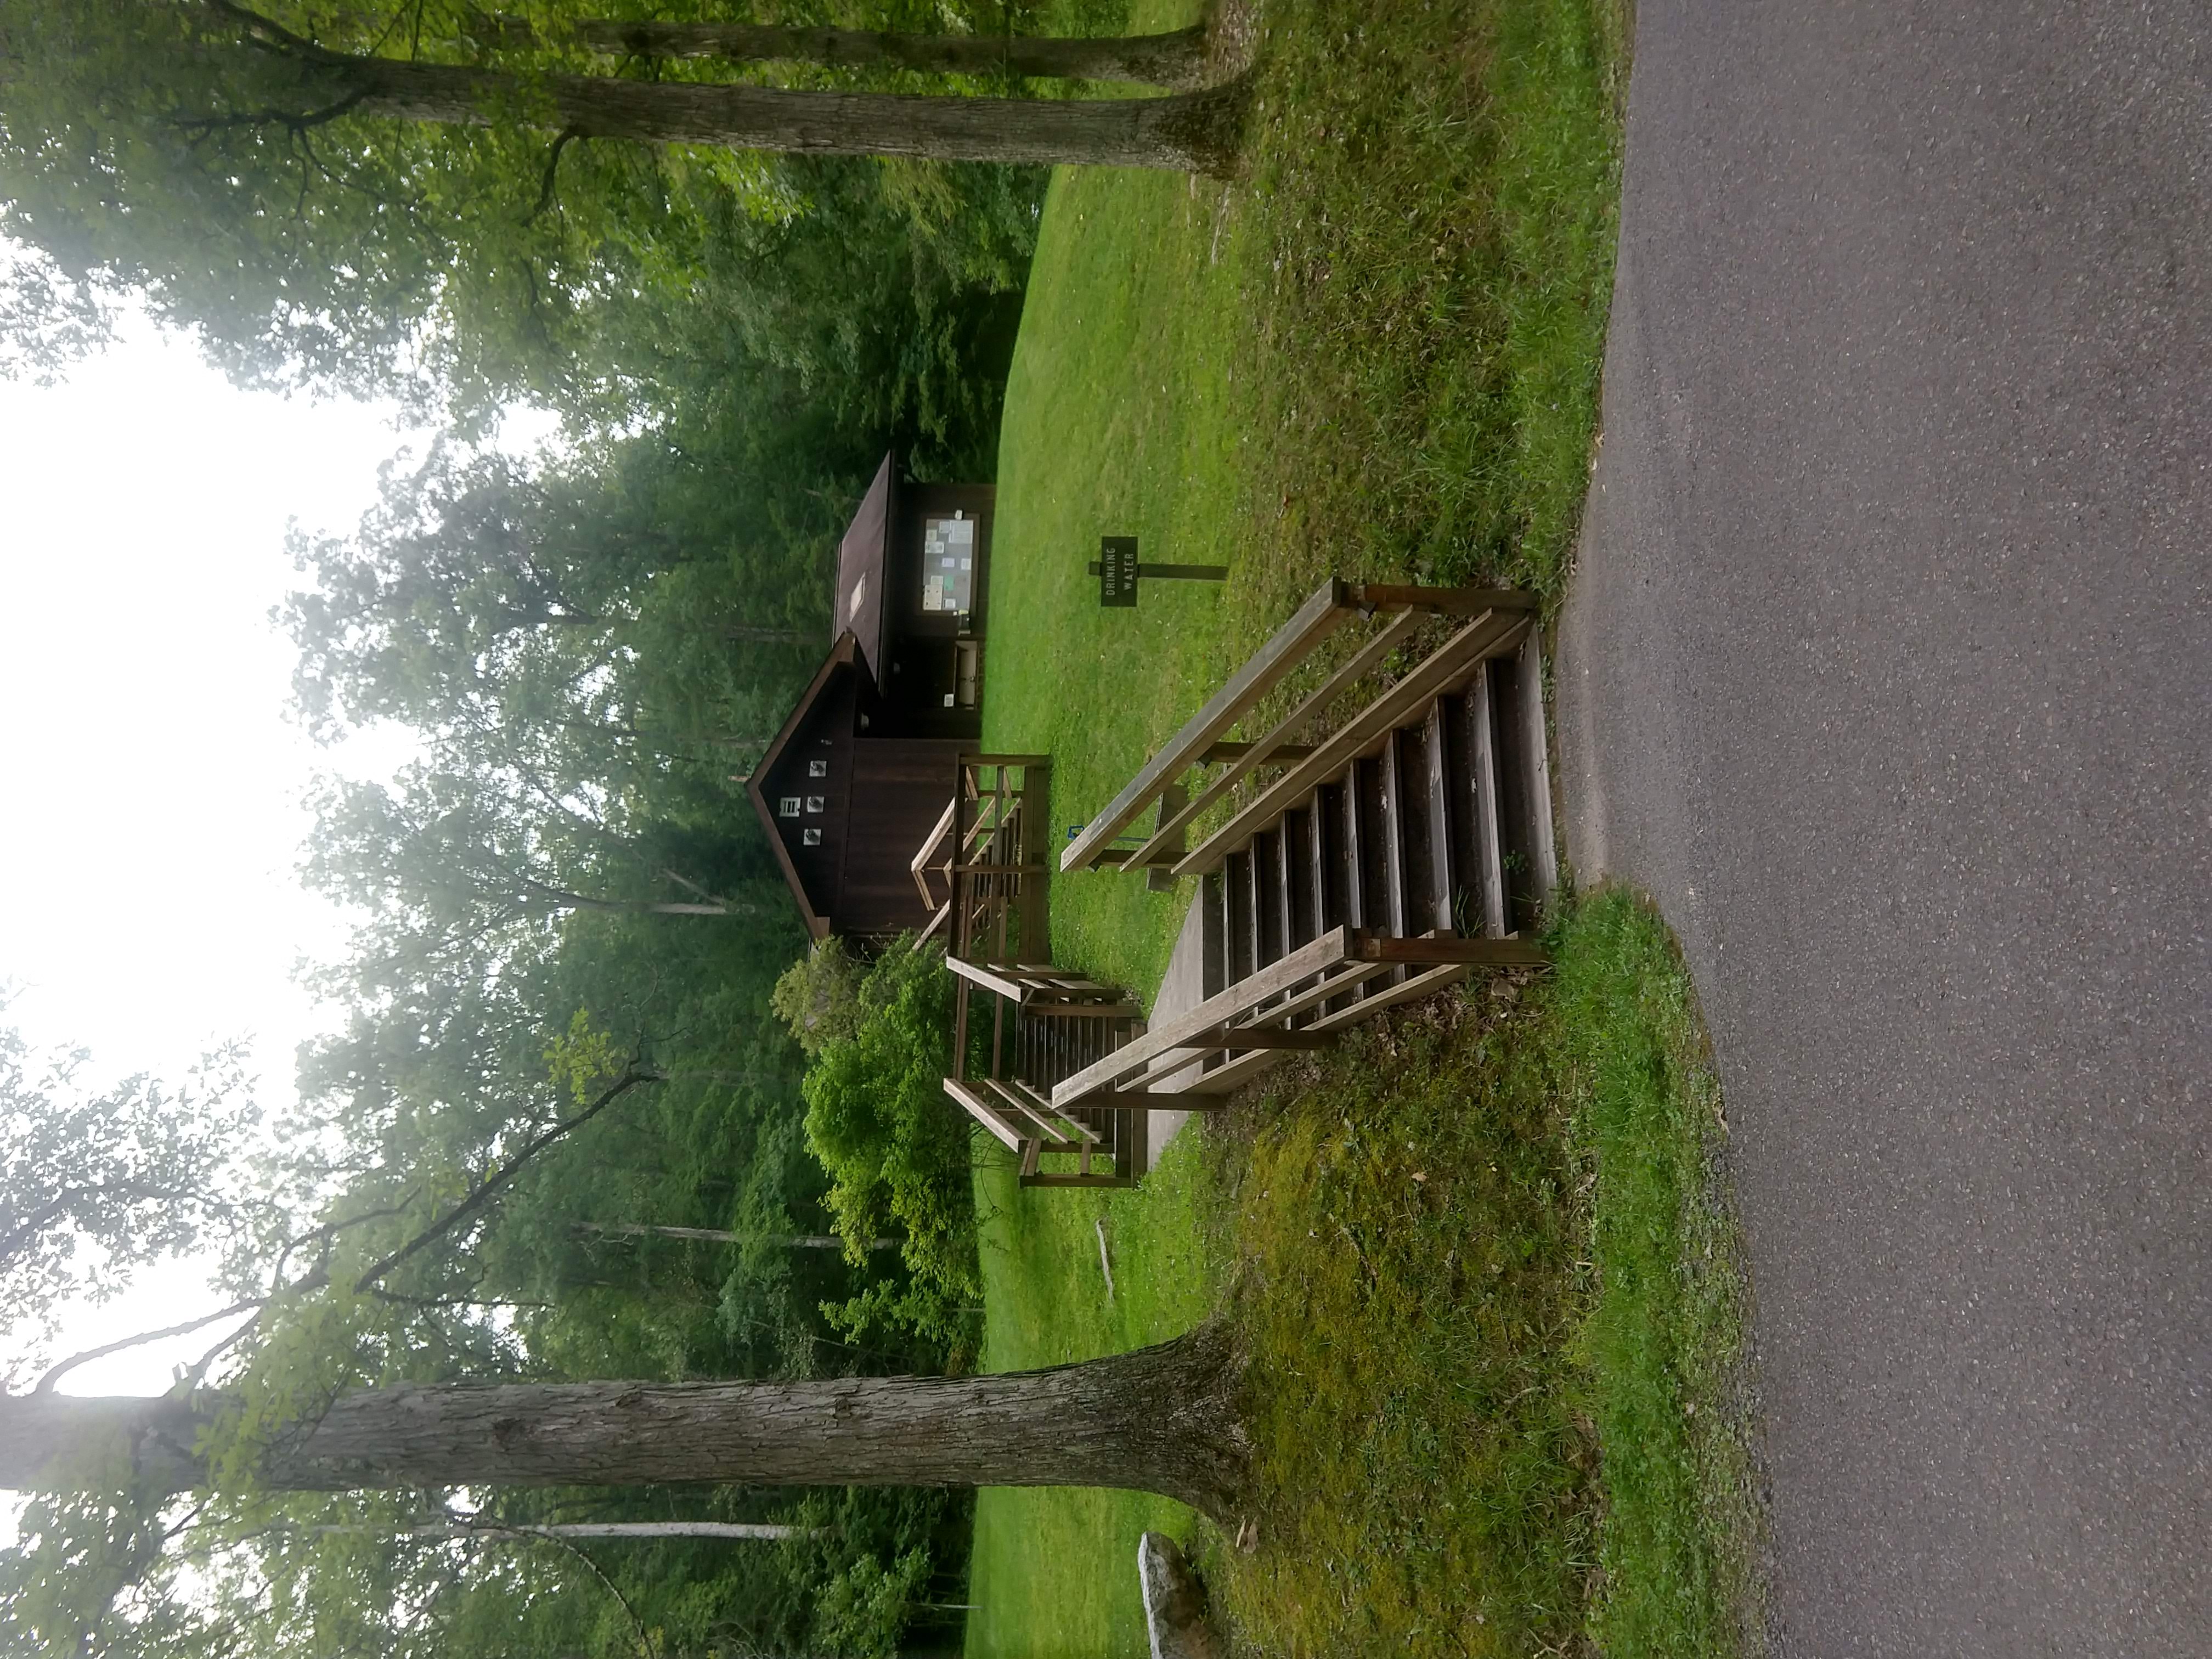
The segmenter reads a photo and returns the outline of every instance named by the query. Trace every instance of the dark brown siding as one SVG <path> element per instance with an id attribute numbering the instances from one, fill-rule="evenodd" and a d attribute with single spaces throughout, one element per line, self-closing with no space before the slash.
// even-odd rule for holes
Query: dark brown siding
<path id="1" fill-rule="evenodd" d="M 843 846 L 843 880 L 835 902 L 822 907 L 831 917 L 835 932 L 848 935 L 892 933 L 927 925 L 932 912 L 923 905 L 911 874 L 911 860 L 952 797 L 957 756 L 974 745 L 960 738 L 863 738 L 852 745 L 852 790 Z"/>

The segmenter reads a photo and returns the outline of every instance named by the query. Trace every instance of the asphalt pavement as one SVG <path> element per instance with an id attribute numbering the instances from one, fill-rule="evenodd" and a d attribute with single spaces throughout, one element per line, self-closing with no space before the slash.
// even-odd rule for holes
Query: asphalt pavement
<path id="1" fill-rule="evenodd" d="M 1606 368 L 1603 441 L 1556 669 L 1568 850 L 1583 879 L 1611 873 L 1650 890 L 1680 935 L 1714 1038 L 1734 1135 L 1731 1163 L 1749 1239 L 1772 1519 L 1772 1623 L 1783 1656 L 2212 1655 L 2212 4 L 1642 0 L 1631 93 L 1620 256 Z"/>

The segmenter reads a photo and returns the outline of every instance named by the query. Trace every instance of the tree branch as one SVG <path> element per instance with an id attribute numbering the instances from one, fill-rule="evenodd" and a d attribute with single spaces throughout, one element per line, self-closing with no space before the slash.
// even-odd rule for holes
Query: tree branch
<path id="1" fill-rule="evenodd" d="M 632 1067 L 585 1109 L 536 1136 L 501 1168 L 480 1183 L 463 1200 L 413 1239 L 370 1267 L 353 1285 L 356 1295 L 367 1292 L 398 1267 L 443 1237 L 481 1209 L 538 1153 L 589 1121 L 638 1085 L 663 1081 L 660 1073 Z"/>
<path id="2" fill-rule="evenodd" d="M 266 1303 L 266 1297 L 252 1297 L 183 1323 L 140 1334 L 74 1354 L 54 1365 L 38 1380 L 31 1392 L 35 1395 L 50 1393 L 61 1376 L 82 1365 L 131 1347 L 187 1334 L 228 1316 L 260 1308 Z"/>

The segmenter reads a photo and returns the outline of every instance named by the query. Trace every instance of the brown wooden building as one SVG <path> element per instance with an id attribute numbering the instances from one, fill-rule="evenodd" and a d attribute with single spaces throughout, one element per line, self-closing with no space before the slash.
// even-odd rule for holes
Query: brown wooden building
<path id="1" fill-rule="evenodd" d="M 976 748 L 980 735 L 984 594 L 994 490 L 989 485 L 902 483 L 887 455 L 840 546 L 830 653 L 746 784 L 812 936 L 882 936 L 927 927 L 937 907 L 926 902 L 911 866 L 953 795 L 957 756 Z"/>

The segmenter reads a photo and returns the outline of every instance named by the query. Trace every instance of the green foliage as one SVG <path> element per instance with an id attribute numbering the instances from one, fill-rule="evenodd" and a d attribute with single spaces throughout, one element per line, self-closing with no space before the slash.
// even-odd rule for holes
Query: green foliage
<path id="1" fill-rule="evenodd" d="M 966 1120 L 944 1097 L 942 1081 L 950 1069 L 954 987 L 938 950 L 902 939 L 883 951 L 859 984 L 857 1021 L 850 1036 L 825 1041 L 805 1080 L 806 1144 L 831 1176 L 825 1203 L 851 1259 L 862 1260 L 871 1240 L 896 1228 L 913 1284 L 901 1290 L 881 1285 L 849 1301 L 836 1318 L 856 1335 L 874 1326 L 917 1330 L 940 1342 L 955 1340 L 964 1322 L 960 1310 L 978 1296 L 972 1200 L 969 1189 L 970 1138 Z"/>
<path id="2" fill-rule="evenodd" d="M 908 1606 L 929 1576 L 932 1565 L 927 1552 L 916 1548 L 900 1556 L 887 1567 L 872 1556 L 863 1556 L 829 1581 L 821 1591 L 815 1626 L 816 1639 L 825 1650 L 857 1659 L 890 1659 L 909 1618 Z"/>
<path id="3" fill-rule="evenodd" d="M 119 1492 L 33 1496 L 16 1519 L 17 1542 L 0 1553 L 0 1648 L 15 1659 L 164 1659 L 172 1655 L 221 1650 L 210 1642 L 228 1622 L 220 1613 L 175 1595 L 176 1562 L 165 1555 L 169 1528 L 161 1506 Z"/>
<path id="4" fill-rule="evenodd" d="M 588 1009 L 577 1009 L 566 1031 L 551 1039 L 544 1055 L 556 1085 L 563 1085 L 579 1107 L 586 1105 L 607 1085 L 623 1072 L 625 1061 L 609 1030 L 594 1028 Z"/>
<path id="5" fill-rule="evenodd" d="M 810 1057 L 818 1056 L 829 1044 L 855 1039 L 864 1012 L 861 994 L 865 968 L 837 936 L 821 939 L 776 981 L 770 1005 L 789 1029 L 793 1038 Z"/>
<path id="6" fill-rule="evenodd" d="M 240 1161 L 259 1119 L 237 1050 L 222 1048 L 207 1055 L 183 1087 L 173 1091 L 142 1074 L 104 1088 L 89 1087 L 80 1077 L 90 1057 L 82 1049 L 36 1056 L 15 1029 L 0 1025 L 0 1329 L 9 1335 L 9 1358 L 0 1364 L 0 1384 L 20 1384 L 38 1375 L 61 1308 L 69 1301 L 100 1301 L 121 1290 L 133 1268 L 199 1248 L 215 1248 L 247 1224 Z M 0 987 L 0 1014 L 8 1006 L 8 988 Z"/>
<path id="7" fill-rule="evenodd" d="M 1038 175 L 985 167 L 734 155 L 715 149 L 556 141 L 532 126 L 528 78 L 548 70 L 720 80 L 732 66 L 702 62 L 615 64 L 553 43 L 567 22 L 609 14 L 587 0 L 521 7 L 541 45 L 483 38 L 482 9 L 457 3 L 345 7 L 269 0 L 263 28 L 231 6 L 133 6 L 117 0 L 9 0 L 0 17 L 10 49 L 0 75 L 0 229 L 39 257 L 11 264 L 1 310 L 27 365 L 42 368 L 99 336 L 101 301 L 134 289 L 171 325 L 195 327 L 212 358 L 243 380 L 402 395 L 481 422 L 502 401 L 527 397 L 602 431 L 669 412 L 664 386 L 710 364 L 726 384 L 715 404 L 768 395 L 832 404 L 839 419 L 947 458 L 996 415 L 995 379 L 974 368 L 1003 349 L 1033 232 Z M 477 65 L 521 76 L 522 95 L 487 108 L 488 124 L 435 125 L 349 113 L 349 82 L 319 51 Z M 850 83 L 854 78 L 801 73 L 802 83 Z M 285 46 L 276 28 L 314 43 Z"/>

